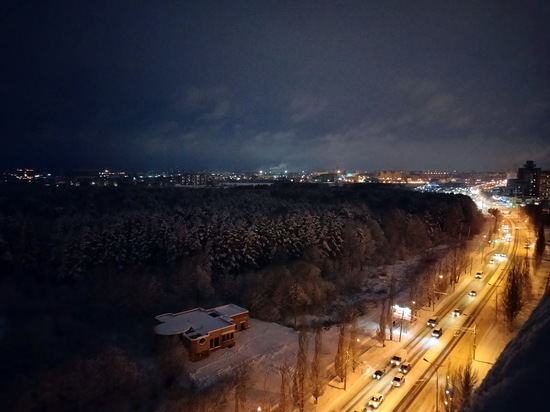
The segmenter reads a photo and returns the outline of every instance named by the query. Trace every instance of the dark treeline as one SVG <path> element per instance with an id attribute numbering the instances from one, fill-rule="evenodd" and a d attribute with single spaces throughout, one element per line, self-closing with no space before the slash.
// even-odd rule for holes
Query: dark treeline
<path id="1" fill-rule="evenodd" d="M 0 260 L 2 279 L 0 316 L 3 323 L 0 362 L 8 368 L 0 393 L 23 409 L 21 402 L 57 409 L 69 388 L 41 390 L 46 383 L 70 380 L 71 364 L 101 371 L 105 356 L 119 361 L 124 388 L 143 384 L 144 377 L 134 362 L 152 353 L 155 343 L 151 331 L 155 314 L 231 302 L 247 307 L 253 317 L 290 323 L 300 314 L 323 314 L 331 303 L 328 299 L 354 292 L 364 279 L 366 269 L 420 254 L 437 245 L 453 243 L 479 232 L 482 219 L 471 199 L 466 196 L 422 193 L 381 185 L 355 185 L 340 187 L 289 184 L 266 187 L 243 187 L 228 189 L 62 188 L 21 185 L 0 187 Z M 115 402 L 121 391 L 114 393 L 107 388 L 90 403 Z M 150 400 L 160 395 L 152 384 L 141 395 Z"/>

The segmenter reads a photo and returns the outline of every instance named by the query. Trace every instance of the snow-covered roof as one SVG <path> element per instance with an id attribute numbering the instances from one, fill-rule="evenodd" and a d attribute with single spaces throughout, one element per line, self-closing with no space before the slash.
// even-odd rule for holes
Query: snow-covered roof
<path id="1" fill-rule="evenodd" d="M 211 309 L 211 311 L 215 311 L 223 315 L 228 317 L 244 313 L 248 313 L 248 310 L 245 309 L 234 304 L 225 304 L 227 305 L 220 306 L 213 309 Z"/>
<path id="2" fill-rule="evenodd" d="M 155 327 L 155 333 L 162 335 L 172 335 L 182 333 L 190 339 L 196 339 L 209 334 L 210 332 L 225 328 L 229 326 L 235 326 L 232 320 L 223 314 L 213 310 L 207 311 L 201 308 L 197 308 L 189 311 L 174 313 L 168 313 L 156 316 L 156 319 L 163 323 Z"/>

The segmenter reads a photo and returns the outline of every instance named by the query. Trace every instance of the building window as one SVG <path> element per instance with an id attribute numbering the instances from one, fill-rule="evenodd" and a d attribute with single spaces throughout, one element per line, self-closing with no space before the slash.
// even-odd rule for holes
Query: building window
<path id="1" fill-rule="evenodd" d="M 217 338 L 210 339 L 210 349 L 212 349 L 220 347 L 220 339 L 219 337 L 215 337 Z"/>

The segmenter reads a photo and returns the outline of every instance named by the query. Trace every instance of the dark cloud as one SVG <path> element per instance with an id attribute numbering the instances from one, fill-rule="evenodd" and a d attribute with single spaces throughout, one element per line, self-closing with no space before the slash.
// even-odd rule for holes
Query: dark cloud
<path id="1" fill-rule="evenodd" d="M 26 167 L 57 169 L 72 167 L 107 167 L 113 169 L 162 169 L 176 167 L 198 170 L 245 170 L 274 167 L 283 164 L 291 170 L 319 168 L 371 169 L 507 169 L 529 157 L 544 167 L 550 167 L 548 136 L 550 131 L 550 49 L 550 5 L 542 1 L 439 2 L 287 1 L 198 2 L 98 1 L 85 5 L 69 1 L 52 4 L 15 2 L 3 11 L 1 37 L 3 56 L 1 91 L 8 106 L 2 113 L 0 164 L 5 168 Z"/>

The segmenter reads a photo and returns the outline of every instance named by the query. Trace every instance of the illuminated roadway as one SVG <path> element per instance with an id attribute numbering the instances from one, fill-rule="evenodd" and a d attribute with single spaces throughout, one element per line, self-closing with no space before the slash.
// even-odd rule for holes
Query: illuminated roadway
<path id="1" fill-rule="evenodd" d="M 457 329 L 461 335 L 454 337 L 455 341 L 445 347 L 439 354 L 433 352 L 428 359 L 432 363 L 418 382 L 393 410 L 398 411 L 429 411 L 436 410 L 436 373 L 439 373 L 439 396 L 441 396 L 446 383 L 446 377 L 449 364 L 455 368 L 464 365 L 472 359 L 475 344 L 475 357 L 472 363 L 474 370 L 478 373 L 481 381 L 506 345 L 510 337 L 503 322 L 497 323 L 497 317 L 502 320 L 502 312 L 494 306 L 498 303 L 496 293 L 503 293 L 498 288 L 504 285 L 503 281 L 512 261 L 511 257 L 524 257 L 528 253 L 522 246 L 528 238 L 525 229 L 514 230 L 514 226 L 520 225 L 524 227 L 524 223 L 516 224 L 507 219 L 510 231 L 514 236 L 513 240 L 508 249 L 507 258 L 497 265 L 499 261 L 494 257 L 496 267 L 491 276 L 485 279 L 482 284 L 483 292 L 472 298 L 476 303 L 469 306 L 470 314 L 462 323 L 462 328 Z M 439 410 L 443 410 L 441 399 Z M 492 257 L 485 256 L 486 261 Z M 437 365 L 442 365 L 438 371 Z M 498 253 L 504 253 L 501 249 Z M 475 324 L 475 335 L 473 328 Z"/>
<path id="2" fill-rule="evenodd" d="M 504 285 L 503 279 L 515 255 L 525 251 L 521 246 L 525 239 L 523 233 L 525 229 L 513 229 L 517 225 L 505 216 L 504 219 L 508 222 L 509 230 L 513 237 L 511 243 L 499 239 L 496 248 L 484 253 L 486 242 L 475 254 L 477 263 L 483 262 L 483 279 L 475 279 L 473 274 L 469 280 L 460 282 L 455 289 L 439 306 L 434 316 L 439 316 L 438 326 L 443 327 L 443 335 L 438 339 L 431 336 L 433 328 L 426 326 L 420 329 L 403 346 L 408 352 L 407 361 L 412 364 L 412 369 L 406 376 L 406 383 L 401 388 L 391 388 L 391 381 L 398 371 L 389 367 L 389 359 L 386 360 L 388 371 L 379 381 L 368 377 L 362 377 L 363 382 L 358 388 L 354 387 L 345 397 L 340 408 L 331 410 L 354 411 L 362 411 L 371 395 L 381 392 L 386 398 L 377 411 L 435 411 L 436 395 L 436 381 L 439 380 L 439 388 L 445 387 L 446 373 L 450 363 L 454 368 L 466 364 L 473 355 L 474 345 L 477 345 L 475 351 L 474 369 L 483 377 L 506 344 L 506 340 L 495 336 L 496 300 L 495 293 L 499 286 Z M 461 309 L 461 316 L 455 317 L 450 314 L 456 308 Z M 495 254 L 506 253 L 507 258 L 495 258 Z M 477 291 L 477 296 L 473 297 L 467 294 L 472 290 Z M 486 263 L 492 259 L 496 260 L 494 264 Z M 429 362 L 422 361 L 425 357 Z M 526 225 L 521 223 L 522 228 Z"/>

